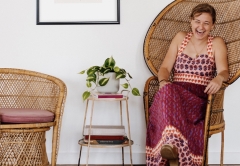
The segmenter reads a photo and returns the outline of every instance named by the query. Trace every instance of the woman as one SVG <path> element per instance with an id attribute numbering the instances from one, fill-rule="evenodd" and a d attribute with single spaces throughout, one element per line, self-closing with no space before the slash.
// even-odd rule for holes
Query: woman
<path id="1" fill-rule="evenodd" d="M 196 6 L 192 11 L 190 18 L 191 32 L 180 32 L 176 34 L 171 43 L 165 58 L 158 72 L 159 86 L 159 91 L 155 94 L 154 101 L 150 109 L 149 123 L 147 128 L 146 149 L 146 162 L 148 166 L 164 166 L 168 165 L 173 166 L 198 166 L 202 165 L 202 160 L 204 144 L 204 121 L 208 94 L 214 94 L 219 90 L 223 82 L 229 78 L 227 59 L 227 49 L 222 37 L 212 37 L 209 33 L 213 30 L 216 19 L 216 14 L 215 10 L 211 5 L 204 3 Z M 172 68 L 174 72 L 173 82 L 168 81 Z M 218 74 L 215 76 L 216 70 Z"/>

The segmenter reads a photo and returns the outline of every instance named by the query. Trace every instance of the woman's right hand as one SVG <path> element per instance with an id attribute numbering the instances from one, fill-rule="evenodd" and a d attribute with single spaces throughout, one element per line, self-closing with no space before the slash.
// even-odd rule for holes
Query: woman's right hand
<path id="1" fill-rule="evenodd" d="M 164 86 L 172 82 L 164 80 L 160 82 L 159 85 L 159 90 Z"/>

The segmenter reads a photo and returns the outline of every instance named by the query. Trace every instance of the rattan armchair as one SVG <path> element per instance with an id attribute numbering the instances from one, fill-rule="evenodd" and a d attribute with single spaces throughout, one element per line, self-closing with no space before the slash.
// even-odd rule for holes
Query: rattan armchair
<path id="1" fill-rule="evenodd" d="M 61 125 L 66 94 L 66 87 L 63 81 L 52 76 L 32 71 L 18 69 L 4 68 L 0 68 L 0 109 L 14 109 L 16 110 L 21 109 L 36 110 L 36 109 L 49 111 L 49 112 L 53 113 L 54 117 L 53 121 L 41 123 L 26 123 L 22 124 L 16 123 L 0 123 L 0 166 L 49 166 L 48 158 L 46 153 L 45 136 L 46 131 L 53 127 L 51 165 L 56 166 L 56 163 L 59 146 L 59 141 Z M 4 116 L 0 114 L 0 120 Z"/>
<path id="2" fill-rule="evenodd" d="M 208 100 L 209 100 L 206 112 L 205 125 L 205 136 L 204 144 L 205 142 L 203 165 L 208 165 L 208 155 L 207 151 L 208 143 L 208 139 L 212 134 L 221 133 L 221 147 L 220 164 L 223 165 L 224 141 L 224 135 L 225 123 L 223 114 L 224 108 L 223 110 L 224 91 L 226 87 L 234 82 L 240 75 L 240 16 L 239 12 L 240 0 L 175 0 L 160 12 L 153 21 L 146 35 L 144 45 L 144 55 L 145 61 L 153 76 L 148 79 L 145 84 L 144 95 L 144 105 L 146 121 L 146 125 L 148 123 L 149 109 L 153 101 L 154 94 L 159 88 L 158 84 L 157 73 L 169 47 L 171 41 L 177 32 L 182 31 L 190 31 L 190 20 L 189 16 L 193 7 L 200 3 L 209 3 L 216 9 L 217 15 L 217 19 L 215 29 L 211 32 L 213 36 L 219 36 L 223 37 L 228 49 L 228 59 L 230 76 L 229 79 L 215 95 L 209 95 Z"/>

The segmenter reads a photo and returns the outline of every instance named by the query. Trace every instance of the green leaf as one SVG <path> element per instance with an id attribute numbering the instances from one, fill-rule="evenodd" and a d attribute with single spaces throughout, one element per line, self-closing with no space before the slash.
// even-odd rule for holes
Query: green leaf
<path id="1" fill-rule="evenodd" d="M 84 74 L 85 72 L 85 70 L 82 71 L 77 74 Z"/>
<path id="2" fill-rule="evenodd" d="M 103 73 L 104 74 L 111 72 L 111 70 L 112 69 L 108 68 L 104 70 Z"/>
<path id="3" fill-rule="evenodd" d="M 99 70 L 100 67 L 98 66 L 94 66 L 92 67 L 91 68 L 91 69 L 96 71 Z"/>
<path id="4" fill-rule="evenodd" d="M 92 75 L 96 73 L 100 68 L 99 66 L 94 66 L 90 67 L 87 71 L 87 75 Z"/>
<path id="5" fill-rule="evenodd" d="M 119 72 L 120 73 L 116 73 L 116 79 L 125 78 L 127 76 L 123 73 Z"/>
<path id="6" fill-rule="evenodd" d="M 132 76 L 128 73 L 127 73 L 130 79 L 131 78 L 132 80 Z"/>
<path id="7" fill-rule="evenodd" d="M 125 74 L 128 73 L 124 70 L 126 69 L 120 69 L 120 73 L 121 72 Z"/>
<path id="8" fill-rule="evenodd" d="M 110 78 L 103 78 L 101 79 L 100 79 L 98 83 L 99 83 L 100 86 L 104 86 L 108 83 L 109 79 Z"/>
<path id="9" fill-rule="evenodd" d="M 101 67 L 97 66 L 93 66 L 88 69 L 89 70 L 97 70 Z"/>
<path id="10" fill-rule="evenodd" d="M 120 70 L 120 68 L 116 66 L 114 68 L 114 72 L 119 72 Z"/>
<path id="11" fill-rule="evenodd" d="M 104 75 L 101 73 L 105 73 L 103 72 L 107 69 L 104 67 L 100 67 L 99 70 L 99 75 Z"/>
<path id="12" fill-rule="evenodd" d="M 135 96 L 141 96 L 138 89 L 137 88 L 133 88 L 132 90 L 132 94 Z"/>
<path id="13" fill-rule="evenodd" d="M 90 81 L 96 82 L 96 75 L 94 73 L 93 75 L 89 75 L 86 80 L 87 81 L 92 82 Z"/>
<path id="14" fill-rule="evenodd" d="M 123 84 L 121 84 L 122 87 L 126 89 L 128 88 L 129 84 L 127 83 Z"/>
<path id="15" fill-rule="evenodd" d="M 88 69 L 87 72 L 88 77 L 89 76 L 95 74 L 96 70 L 92 69 Z"/>
<path id="16" fill-rule="evenodd" d="M 87 81 L 86 84 L 86 85 L 89 89 L 92 85 L 90 81 Z"/>
<path id="17" fill-rule="evenodd" d="M 112 56 L 111 57 L 106 59 L 104 63 L 105 68 L 106 67 L 110 67 L 114 68 L 115 64 L 115 61 Z"/>
<path id="18" fill-rule="evenodd" d="M 90 92 L 89 91 L 85 91 L 82 96 L 82 97 L 84 101 L 90 96 Z"/>

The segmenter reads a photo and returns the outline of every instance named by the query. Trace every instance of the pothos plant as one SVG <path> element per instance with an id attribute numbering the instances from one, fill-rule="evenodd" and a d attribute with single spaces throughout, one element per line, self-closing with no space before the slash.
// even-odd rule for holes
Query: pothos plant
<path id="1" fill-rule="evenodd" d="M 88 88 L 88 90 L 83 93 L 82 96 L 83 100 L 86 100 L 91 94 L 91 92 L 95 90 L 97 86 L 104 86 L 108 83 L 109 79 L 109 78 L 103 76 L 107 73 L 111 72 L 115 72 L 116 74 L 116 79 L 125 79 L 126 83 L 120 85 L 125 89 L 130 89 L 133 95 L 136 96 L 140 96 L 139 90 L 136 88 L 132 88 L 129 81 L 132 79 L 132 76 L 124 69 L 114 65 L 116 64 L 116 63 L 112 56 L 111 58 L 107 58 L 102 66 L 93 66 L 86 70 L 79 72 L 79 74 L 83 74 L 85 73 L 87 74 L 86 85 Z M 99 77 L 97 75 L 102 76 L 104 77 L 99 80 L 97 80 Z"/>

